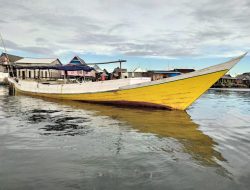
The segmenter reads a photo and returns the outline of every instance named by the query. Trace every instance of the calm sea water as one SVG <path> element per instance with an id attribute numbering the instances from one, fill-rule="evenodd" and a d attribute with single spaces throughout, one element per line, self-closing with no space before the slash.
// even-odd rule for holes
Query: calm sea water
<path id="1" fill-rule="evenodd" d="M 177 111 L 141 110 L 92 105 L 74 102 L 61 102 L 25 96 L 9 96 L 6 88 L 0 87 L 0 190 L 17 189 L 110 189 L 228 189 L 249 189 L 250 185 L 250 91 L 232 91 L 210 90 L 185 112 Z"/>

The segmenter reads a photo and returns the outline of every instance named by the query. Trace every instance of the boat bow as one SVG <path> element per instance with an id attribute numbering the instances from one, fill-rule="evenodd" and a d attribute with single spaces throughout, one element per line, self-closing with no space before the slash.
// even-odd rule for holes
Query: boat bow
<path id="1" fill-rule="evenodd" d="M 212 66 L 199 70 L 192 72 L 188 73 L 173 77 L 163 79 L 159 80 L 142 83 L 138 84 L 125 86 L 120 88 L 121 89 L 128 89 L 140 87 L 151 85 L 161 84 L 164 83 L 169 82 L 186 79 L 188 78 L 195 77 L 208 74 L 211 73 L 213 73 L 221 71 L 227 71 L 227 72 L 238 63 L 241 59 L 247 55 L 247 52 L 240 56 L 233 58 L 230 60 L 226 62 Z"/>

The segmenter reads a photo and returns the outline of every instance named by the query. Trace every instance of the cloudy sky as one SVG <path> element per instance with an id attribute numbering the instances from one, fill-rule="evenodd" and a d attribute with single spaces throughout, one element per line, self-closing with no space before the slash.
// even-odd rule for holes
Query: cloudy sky
<path id="1" fill-rule="evenodd" d="M 79 55 L 87 62 L 115 60 L 122 58 L 128 60 L 127 67 L 132 70 L 138 66 L 149 69 L 164 69 L 176 67 L 194 68 L 198 69 L 224 61 L 229 58 L 250 50 L 250 0 L 154 0 L 49 0 L 0 0 L 1 6 L 0 31 L 3 37 L 9 53 L 32 57 L 59 57 L 64 63 L 68 62 L 73 55 Z M 248 56 L 231 72 L 236 73 L 250 71 L 250 60 Z"/>

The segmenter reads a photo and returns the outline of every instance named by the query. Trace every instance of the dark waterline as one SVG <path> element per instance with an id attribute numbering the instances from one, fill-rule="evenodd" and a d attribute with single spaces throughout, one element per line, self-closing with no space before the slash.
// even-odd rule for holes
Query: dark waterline
<path id="1" fill-rule="evenodd" d="M 0 86 L 0 190 L 11 189 L 248 189 L 250 185 L 250 91 L 234 91 L 210 90 L 185 112 L 181 111 L 145 110 L 122 108 L 87 104 L 76 102 L 66 102 L 23 96 L 9 96 L 6 88 Z"/>

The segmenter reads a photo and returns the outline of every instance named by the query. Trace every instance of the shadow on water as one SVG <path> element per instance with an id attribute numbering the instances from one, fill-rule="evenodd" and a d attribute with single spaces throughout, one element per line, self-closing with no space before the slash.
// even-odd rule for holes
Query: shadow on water
<path id="1" fill-rule="evenodd" d="M 54 110 L 38 109 L 34 109 L 30 111 L 29 111 L 27 120 L 32 124 L 37 124 L 43 122 L 48 123 L 39 129 L 46 131 L 39 134 L 44 135 L 68 136 L 83 135 L 88 133 L 92 130 L 83 123 L 89 122 L 89 119 L 84 117 L 73 117 L 62 114 L 61 114 L 59 110 Z M 60 113 L 59 115 L 52 115 L 55 113 Z"/>

